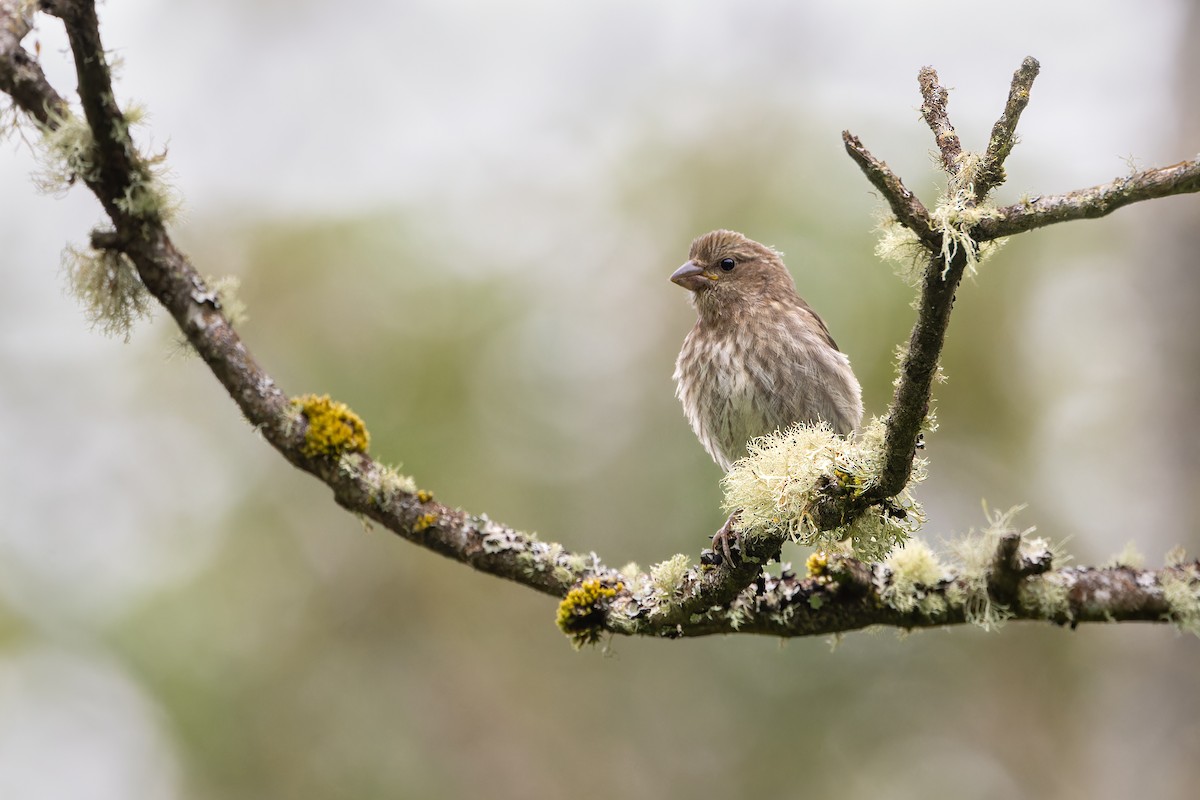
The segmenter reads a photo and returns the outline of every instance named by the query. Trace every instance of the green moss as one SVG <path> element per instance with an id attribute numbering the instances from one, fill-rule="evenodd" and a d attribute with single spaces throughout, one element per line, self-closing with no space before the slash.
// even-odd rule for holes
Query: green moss
<path id="1" fill-rule="evenodd" d="M 309 394 L 291 400 L 292 409 L 301 413 L 308 422 L 302 453 L 309 457 L 331 457 L 350 452 L 365 452 L 369 445 L 369 434 L 363 422 L 346 404 L 331 400 L 328 395 L 320 396 Z"/>
<path id="2" fill-rule="evenodd" d="M 619 583 L 612 587 L 604 585 L 599 579 L 592 578 L 585 580 L 569 591 L 558 607 L 556 622 L 561 631 L 569 637 L 574 647 L 579 649 L 585 645 L 597 643 L 604 632 L 604 623 L 609 601 L 625 588 Z"/>

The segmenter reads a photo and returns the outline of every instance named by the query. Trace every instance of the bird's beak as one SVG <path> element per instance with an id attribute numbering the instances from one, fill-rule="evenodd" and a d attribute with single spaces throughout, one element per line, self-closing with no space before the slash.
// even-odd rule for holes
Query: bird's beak
<path id="1" fill-rule="evenodd" d="M 684 288 L 694 292 L 708 287 L 714 282 L 713 278 L 705 274 L 701 267 L 689 260 L 674 272 L 670 278 L 672 282 Z"/>

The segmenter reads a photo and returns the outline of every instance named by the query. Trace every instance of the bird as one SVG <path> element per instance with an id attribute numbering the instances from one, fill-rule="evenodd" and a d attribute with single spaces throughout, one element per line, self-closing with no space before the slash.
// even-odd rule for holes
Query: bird
<path id="1" fill-rule="evenodd" d="M 780 252 L 734 231 L 720 228 L 698 237 L 692 242 L 687 261 L 670 276 L 672 282 L 688 290 L 698 317 L 680 349 L 673 376 L 685 417 L 704 448 L 725 473 L 745 453 L 748 441 L 800 423 L 826 422 L 836 434 L 847 435 L 861 424 L 863 411 L 861 387 L 845 354 L 841 352 L 823 320 L 799 294 Z M 735 509 L 712 540 L 714 560 L 734 564 L 733 550 L 738 543 Z"/>

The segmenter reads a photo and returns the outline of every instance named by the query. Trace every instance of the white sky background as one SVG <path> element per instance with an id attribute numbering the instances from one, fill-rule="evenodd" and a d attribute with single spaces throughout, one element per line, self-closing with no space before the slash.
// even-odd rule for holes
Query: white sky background
<path id="1" fill-rule="evenodd" d="M 902 175 L 928 175 L 929 136 L 917 113 L 916 69 L 930 63 L 952 88 L 950 112 L 968 147 L 983 142 L 1023 56 L 1036 55 L 1043 65 L 1010 167 L 1010 187 L 1060 191 L 1105 181 L 1127 170 L 1123 158 L 1134 154 L 1144 166 L 1177 162 L 1170 91 L 1184 2 L 947 2 L 763 3 L 361 2 L 110 0 L 100 8 L 105 43 L 124 59 L 117 95 L 146 104 L 152 115 L 142 136 L 165 145 L 188 220 L 350 211 L 424 199 L 463 214 L 461 230 L 494 237 L 522 213 L 512 186 L 543 185 L 578 201 L 562 212 L 573 231 L 606 224 L 591 186 L 648 127 L 682 138 L 700 136 L 725 99 L 751 91 L 806 110 L 828 130 L 813 159 L 844 159 L 839 132 L 848 127 Z M 164 411 L 160 420 L 128 410 L 138 392 L 136 363 L 161 344 L 142 338 L 127 346 L 91 334 L 62 288 L 57 266 L 64 241 L 82 242 L 98 217 L 98 206 L 77 189 L 65 198 L 37 197 L 27 178 L 34 165 L 27 148 L 10 141 L 0 145 L 0 265 L 6 284 L 0 309 L 0 592 L 47 634 L 40 653 L 0 656 L 0 766 L 27 755 L 31 740 L 12 735 L 36 718 L 69 728 L 72 712 L 87 722 L 98 704 L 119 703 L 137 736 L 48 738 L 61 781 L 74 765 L 96 764 L 98 746 L 109 768 L 88 772 L 89 782 L 56 796 L 88 797 L 171 796 L 174 769 L 140 769 L 140 763 L 165 759 L 154 709 L 116 664 L 75 643 L 121 608 L 199 561 L 216 544 L 180 534 L 162 469 L 122 456 L 120 444 L 149 426 L 162 451 L 196 465 L 207 511 L 216 515 L 227 492 L 218 464 L 226 456 Z M 47 71 L 60 91 L 75 97 L 56 22 L 42 17 L 37 33 Z M 57 667 L 41 680 L 63 676 L 64 692 L 14 693 L 47 658 Z M 91 397 L 90 419 L 71 421 L 71 395 Z M 35 768 L 8 796 L 39 797 Z M 129 488 L 161 504 L 124 504 Z"/>

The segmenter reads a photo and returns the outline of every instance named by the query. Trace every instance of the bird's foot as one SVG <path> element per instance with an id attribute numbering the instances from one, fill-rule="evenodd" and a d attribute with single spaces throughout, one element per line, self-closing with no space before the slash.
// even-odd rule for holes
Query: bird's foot
<path id="1" fill-rule="evenodd" d="M 736 566 L 740 563 L 741 551 L 741 542 L 740 535 L 735 526 L 739 512 L 735 510 L 712 538 L 712 548 L 701 553 L 701 563 L 714 566 L 725 563 L 732 567 Z"/>

